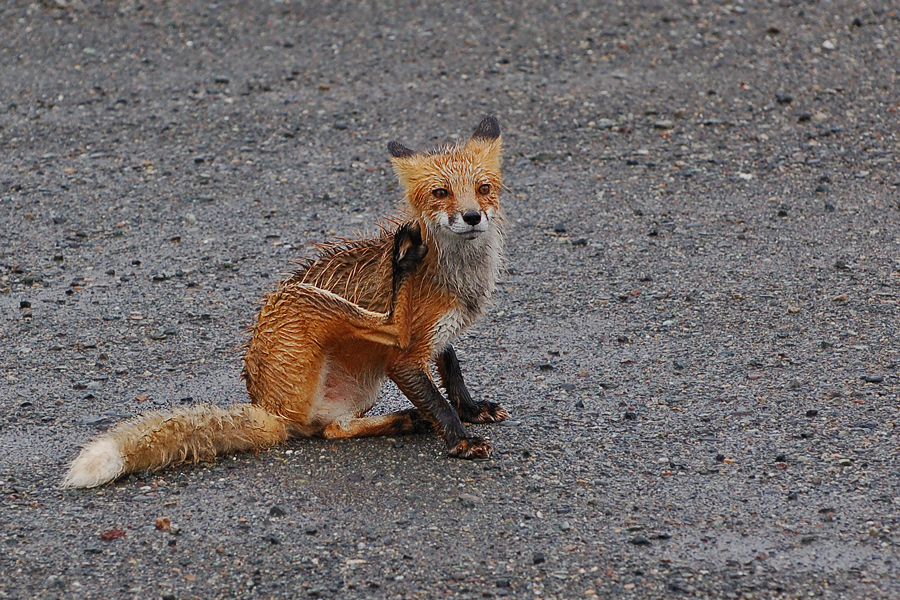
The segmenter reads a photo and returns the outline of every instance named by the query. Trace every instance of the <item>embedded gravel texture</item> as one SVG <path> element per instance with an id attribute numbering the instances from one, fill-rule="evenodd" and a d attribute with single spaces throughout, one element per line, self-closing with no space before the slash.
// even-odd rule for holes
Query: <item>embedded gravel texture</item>
<path id="1" fill-rule="evenodd" d="M 891 1 L 570 3 L 518 2 L 92 2 L 40 0 L 0 6 L 0 451 L 0 598 L 900 598 L 900 307 L 900 60 L 900 12 Z M 504 403 L 513 417 L 502 425 L 472 427 L 496 447 L 490 461 L 451 461 L 435 436 L 347 441 L 297 440 L 267 452 L 128 478 L 95 491 L 60 490 L 65 465 L 87 439 L 129 415 L 180 404 L 243 401 L 239 351 L 262 297 L 317 242 L 374 231 L 400 198 L 384 146 L 390 138 L 423 149 L 466 135 L 490 112 L 504 128 L 508 262 L 491 313 L 456 345 L 476 396 Z M 407 403 L 391 386 L 380 411 Z"/>

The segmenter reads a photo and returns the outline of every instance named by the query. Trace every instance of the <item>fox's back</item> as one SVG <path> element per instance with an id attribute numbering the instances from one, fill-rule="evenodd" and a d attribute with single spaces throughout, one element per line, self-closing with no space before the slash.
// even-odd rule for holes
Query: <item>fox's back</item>
<path id="1" fill-rule="evenodd" d="M 391 262 L 391 252 L 393 244 L 393 233 L 386 233 L 374 238 L 323 246 L 320 255 L 310 260 L 303 265 L 282 284 L 306 283 L 332 292 L 368 310 L 379 312 L 385 312 L 390 304 L 392 267 Z"/>

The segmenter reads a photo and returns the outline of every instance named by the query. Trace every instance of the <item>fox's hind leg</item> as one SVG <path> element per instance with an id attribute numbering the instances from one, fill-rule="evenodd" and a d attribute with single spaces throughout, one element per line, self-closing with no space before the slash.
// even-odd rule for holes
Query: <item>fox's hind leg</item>
<path id="1" fill-rule="evenodd" d="M 416 221 L 402 225 L 394 235 L 392 297 L 389 311 L 384 313 L 367 310 L 330 291 L 306 283 L 290 283 L 269 296 L 259 314 L 247 352 L 244 358 L 245 366 L 243 373 L 252 402 L 288 419 L 301 428 L 314 427 L 317 412 L 312 408 L 322 400 L 328 353 L 348 341 L 361 341 L 402 349 L 409 345 L 409 278 L 429 251 L 421 236 L 421 227 Z"/>
<path id="2" fill-rule="evenodd" d="M 411 340 L 410 321 L 411 307 L 408 280 L 428 253 L 428 247 L 423 241 L 421 224 L 416 221 L 402 224 L 395 233 L 392 256 L 392 296 L 387 319 L 397 332 L 399 348 L 408 349 Z"/>
<path id="3" fill-rule="evenodd" d="M 421 226 L 416 222 L 403 224 L 395 234 L 392 258 L 393 267 L 391 303 L 387 314 L 368 310 L 330 291 L 305 283 L 290 283 L 268 297 L 254 326 L 250 349 L 258 347 L 300 356 L 308 353 L 313 345 L 326 350 L 336 342 L 352 339 L 362 340 L 388 346 L 402 348 L 408 345 L 410 334 L 408 330 L 409 297 L 407 281 L 429 251 L 421 237 Z"/>
<path id="4" fill-rule="evenodd" d="M 437 357 L 436 362 L 442 384 L 445 389 L 449 401 L 463 422 L 474 423 L 486 423 L 503 421 L 509 418 L 509 413 L 504 407 L 494 402 L 473 400 L 464 383 L 458 359 L 452 346 L 448 345 Z"/>
<path id="5" fill-rule="evenodd" d="M 341 418 L 335 420 L 324 429 L 322 436 L 331 439 L 400 435 L 426 433 L 433 430 L 432 424 L 415 409 L 407 409 L 385 415 L 345 419 Z"/>
<path id="6" fill-rule="evenodd" d="M 395 233 L 392 257 L 394 293 L 396 295 L 400 286 L 422 261 L 427 254 L 428 248 L 423 240 L 421 226 L 418 221 L 412 221 L 401 225 Z"/>

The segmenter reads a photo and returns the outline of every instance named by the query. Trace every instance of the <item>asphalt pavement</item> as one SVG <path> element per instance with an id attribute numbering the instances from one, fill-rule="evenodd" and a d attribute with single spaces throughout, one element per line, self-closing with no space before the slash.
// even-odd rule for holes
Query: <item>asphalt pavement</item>
<path id="1" fill-rule="evenodd" d="M 35 0 L 0 7 L 0 598 L 746 598 L 899 598 L 900 589 L 900 11 L 894 2 L 511 2 L 252 2 Z M 84 442 L 132 414 L 199 402 L 227 405 L 247 397 L 239 378 L 241 349 L 262 297 L 321 241 L 374 233 L 400 199 L 385 146 L 392 139 L 421 150 L 466 137 L 485 114 L 497 114 L 504 134 L 508 253 L 494 307 L 456 346 L 468 385 L 478 397 L 503 403 L 513 416 L 503 424 L 472 427 L 496 449 L 488 461 L 451 460 L 436 436 L 339 441 L 300 439 L 268 451 L 130 477 L 96 490 L 61 490 L 60 479 Z M 379 411 L 408 406 L 394 387 L 387 387 Z"/>

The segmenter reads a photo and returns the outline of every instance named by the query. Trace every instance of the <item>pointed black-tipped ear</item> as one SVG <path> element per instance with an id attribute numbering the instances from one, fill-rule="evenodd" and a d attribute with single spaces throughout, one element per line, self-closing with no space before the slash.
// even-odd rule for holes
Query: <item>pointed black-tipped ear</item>
<path id="1" fill-rule="evenodd" d="M 416 152 L 395 141 L 390 141 L 387 146 L 389 152 L 392 157 L 400 159 L 407 158 L 414 156 Z"/>
<path id="2" fill-rule="evenodd" d="M 499 138 L 501 133 L 499 123 L 497 119 L 494 115 L 489 115 L 482 120 L 476 129 L 472 136 L 472 140 L 479 139 L 490 141 Z"/>

